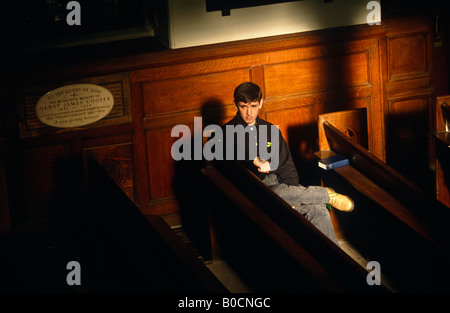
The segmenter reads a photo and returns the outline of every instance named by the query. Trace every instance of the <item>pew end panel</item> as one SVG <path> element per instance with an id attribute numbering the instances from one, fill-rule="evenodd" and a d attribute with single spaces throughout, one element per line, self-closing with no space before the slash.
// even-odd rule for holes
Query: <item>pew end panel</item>
<path id="1" fill-rule="evenodd" d="M 331 150 L 327 139 L 323 125 L 325 121 L 332 124 L 345 134 L 352 142 L 357 142 L 365 148 L 369 149 L 369 139 L 367 125 L 367 108 L 356 109 L 322 114 L 318 116 L 318 127 L 319 149 L 321 151 Z"/>

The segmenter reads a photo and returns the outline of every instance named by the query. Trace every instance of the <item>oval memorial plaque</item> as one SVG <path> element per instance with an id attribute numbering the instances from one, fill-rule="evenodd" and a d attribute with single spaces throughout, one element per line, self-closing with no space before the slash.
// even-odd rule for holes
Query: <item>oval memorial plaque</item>
<path id="1" fill-rule="evenodd" d="M 95 122 L 107 116 L 113 107 L 114 103 L 114 99 L 112 93 L 107 89 L 101 86 L 92 84 L 73 84 L 57 88 L 44 94 L 38 101 L 35 108 L 37 117 L 42 123 L 53 127 L 64 128 L 84 126 Z"/>

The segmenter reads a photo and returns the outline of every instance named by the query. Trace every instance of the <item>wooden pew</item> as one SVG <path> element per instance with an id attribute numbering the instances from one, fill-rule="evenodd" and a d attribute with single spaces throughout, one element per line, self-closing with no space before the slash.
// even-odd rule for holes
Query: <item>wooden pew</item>
<path id="1" fill-rule="evenodd" d="M 222 257 L 240 273 L 247 276 L 247 282 L 254 291 L 274 292 L 389 292 L 388 286 L 368 285 L 367 280 L 368 272 L 340 248 L 331 241 L 299 213 L 292 208 L 252 173 L 237 162 L 219 162 L 202 169 L 203 174 L 218 188 L 208 191 L 214 204 L 210 205 L 213 229 Z"/>
<path id="2" fill-rule="evenodd" d="M 337 213 L 341 236 L 348 240 L 354 241 L 356 246 L 372 260 L 378 261 L 393 285 L 400 291 L 436 291 L 449 290 L 447 283 L 449 276 L 444 266 L 448 264 L 450 247 L 450 210 L 437 200 L 418 189 L 392 168 L 377 158 L 358 143 L 352 141 L 328 121 L 323 121 L 323 127 L 331 150 L 350 159 L 350 165 L 324 172 L 323 177 L 324 184 L 333 186 L 339 192 L 349 194 L 355 201 L 355 211 L 347 216 Z M 358 229 L 355 224 L 364 226 Z"/>
<path id="3" fill-rule="evenodd" d="M 217 292 L 224 293 L 229 292 L 222 284 L 207 268 L 203 263 L 166 223 L 161 217 L 154 215 L 144 216 L 98 164 L 92 158 L 87 158 L 86 162 L 87 168 L 87 197 L 90 203 L 95 225 L 101 238 L 91 238 L 101 243 L 96 246 L 104 252 L 104 257 L 111 256 L 110 262 L 116 267 L 110 274 L 115 276 L 122 272 L 127 275 L 129 269 L 121 268 L 120 265 L 126 265 L 135 268 L 130 272 L 140 276 L 135 279 L 138 286 L 125 286 L 125 291 L 168 293 L 175 292 L 191 293 L 196 292 Z M 118 262 L 114 259 L 118 257 L 124 259 Z M 134 283 L 132 279 L 129 283 Z"/>
<path id="4" fill-rule="evenodd" d="M 450 208 L 450 103 L 450 96 L 445 96 L 437 97 L 436 104 L 436 130 L 433 134 L 435 146 L 436 176 L 436 193 L 437 199 Z"/>

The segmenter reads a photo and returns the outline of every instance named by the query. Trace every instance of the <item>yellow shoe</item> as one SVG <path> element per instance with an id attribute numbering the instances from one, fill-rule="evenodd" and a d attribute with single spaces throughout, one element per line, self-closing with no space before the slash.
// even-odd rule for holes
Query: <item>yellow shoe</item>
<path id="1" fill-rule="evenodd" d="M 333 189 L 326 187 L 325 187 L 328 192 L 329 196 L 329 203 L 335 208 L 341 211 L 347 212 L 351 212 L 354 208 L 354 202 L 347 196 L 340 194 L 336 193 Z"/>

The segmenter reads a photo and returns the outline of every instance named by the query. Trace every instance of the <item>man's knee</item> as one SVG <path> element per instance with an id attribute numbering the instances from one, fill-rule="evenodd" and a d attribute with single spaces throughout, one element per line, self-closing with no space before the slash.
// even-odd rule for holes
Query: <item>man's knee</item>
<path id="1" fill-rule="evenodd" d="M 305 217 L 309 220 L 319 220 L 328 219 L 330 218 L 328 209 L 326 208 L 326 204 L 313 204 L 305 206 L 304 206 L 307 212 L 306 211 Z"/>

